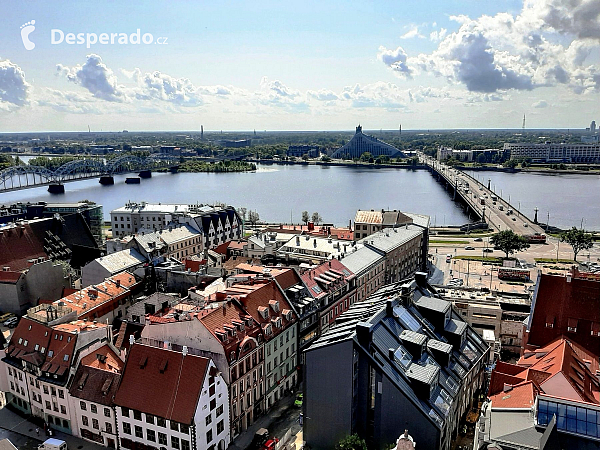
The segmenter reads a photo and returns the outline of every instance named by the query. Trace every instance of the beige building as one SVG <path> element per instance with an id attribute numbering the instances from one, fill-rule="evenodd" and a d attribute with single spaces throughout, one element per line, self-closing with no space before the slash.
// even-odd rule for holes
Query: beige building
<path id="1" fill-rule="evenodd" d="M 390 228 L 413 223 L 413 219 L 399 211 L 395 210 L 391 211 L 387 211 L 383 210 L 372 210 L 368 211 L 364 210 L 358 210 L 355 216 L 354 223 L 354 240 L 357 241 L 374 233 L 380 231 L 385 228 Z"/>

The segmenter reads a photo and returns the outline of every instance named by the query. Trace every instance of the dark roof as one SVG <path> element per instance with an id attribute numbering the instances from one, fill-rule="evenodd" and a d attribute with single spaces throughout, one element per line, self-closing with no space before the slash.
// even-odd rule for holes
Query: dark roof
<path id="1" fill-rule="evenodd" d="M 121 377 L 119 373 L 114 372 L 91 367 L 81 364 L 71 382 L 69 391 L 72 396 L 85 400 L 108 406 L 111 405 L 118 388 Z"/>
<path id="2" fill-rule="evenodd" d="M 464 332 L 467 327 L 467 326 L 466 322 L 459 320 L 453 318 L 449 320 L 444 329 L 447 332 L 454 334 L 460 335 Z"/>
<path id="3" fill-rule="evenodd" d="M 440 298 L 424 296 L 416 301 L 416 303 L 419 308 L 423 308 L 434 311 L 442 313 L 446 313 L 450 308 L 450 302 Z"/>
<path id="4" fill-rule="evenodd" d="M 118 405 L 137 410 L 170 420 L 189 425 L 193 423 L 196 409 L 207 370 L 210 360 L 206 358 L 189 354 L 184 356 L 182 353 L 135 343 L 130 349 L 121 382 L 114 403 Z"/>
<path id="5" fill-rule="evenodd" d="M 48 256 L 44 250 L 42 242 L 28 223 L 23 225 L 19 225 L 15 228 L 5 228 L 0 231 L 0 267 L 9 267 L 11 271 L 17 272 L 22 271 L 30 267 L 31 265 L 28 260 L 43 257 L 47 258 Z"/>

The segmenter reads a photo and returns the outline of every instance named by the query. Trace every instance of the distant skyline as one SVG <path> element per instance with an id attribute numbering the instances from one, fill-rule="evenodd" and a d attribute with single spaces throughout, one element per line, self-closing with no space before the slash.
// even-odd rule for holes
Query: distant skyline
<path id="1" fill-rule="evenodd" d="M 600 121 L 600 2 L 596 0 L 502 0 L 493 3 L 470 0 L 382 2 L 312 1 L 290 4 L 272 1 L 172 2 L 153 0 L 142 2 L 86 1 L 57 3 L 33 0 L 25 3 L 5 2 L 0 5 L 0 132 L 73 131 L 119 131 L 146 131 L 209 130 L 351 130 L 360 122 L 367 129 L 431 129 L 520 128 L 524 113 L 527 117 L 526 129 L 586 128 L 592 120 Z"/>

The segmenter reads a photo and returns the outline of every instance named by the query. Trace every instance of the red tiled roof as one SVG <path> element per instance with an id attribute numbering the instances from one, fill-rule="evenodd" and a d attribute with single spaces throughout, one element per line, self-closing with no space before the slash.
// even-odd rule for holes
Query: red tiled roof
<path id="1" fill-rule="evenodd" d="M 596 356 L 596 360 L 600 355 L 600 338 L 591 334 L 595 327 L 600 327 L 600 281 L 580 279 L 573 277 L 568 281 L 567 277 L 543 274 L 540 279 L 531 317 L 531 327 L 525 345 L 526 349 L 528 345 L 541 347 L 546 345 L 561 335 L 565 335 L 571 342 L 575 342 Z M 548 320 L 553 321 L 552 327 L 545 326 Z M 575 328 L 575 332 L 568 330 L 569 325 Z"/>
<path id="2" fill-rule="evenodd" d="M 114 400 L 115 404 L 147 413 L 170 420 L 189 425 L 193 423 L 197 404 L 210 360 L 206 358 L 189 354 L 185 356 L 181 353 L 169 350 L 138 344 L 131 347 L 123 373 L 121 383 Z"/>
<path id="3" fill-rule="evenodd" d="M 101 370 L 120 373 L 123 369 L 124 363 L 117 354 L 113 351 L 109 345 L 104 345 L 81 359 L 81 365 L 83 365 Z"/>
<path id="4" fill-rule="evenodd" d="M 13 271 L 23 271 L 31 266 L 28 260 L 42 257 L 49 258 L 44 249 L 43 244 L 33 232 L 28 224 L 15 227 L 0 229 L 0 267 L 8 267 Z"/>
<path id="5" fill-rule="evenodd" d="M 1 271 L 0 274 L 0 283 L 14 284 L 19 280 L 22 275 L 22 273 L 21 272 L 11 271 Z"/>
<path id="6" fill-rule="evenodd" d="M 525 381 L 514 386 L 506 391 L 502 391 L 499 393 L 490 397 L 492 404 L 492 408 L 525 408 L 529 409 L 533 406 L 537 392 L 537 390 L 533 382 L 529 381 Z"/>
<path id="7" fill-rule="evenodd" d="M 313 269 L 307 271 L 300 277 L 309 290 L 310 294 L 315 298 L 320 298 L 327 295 L 329 291 L 336 290 L 340 283 L 347 283 L 350 279 L 354 278 L 354 274 L 339 261 L 334 259 L 323 263 Z M 320 287 L 321 292 L 317 292 L 314 288 L 316 286 Z M 346 271 L 350 275 L 345 275 Z"/>
<path id="8" fill-rule="evenodd" d="M 117 372 L 102 370 L 95 367 L 80 364 L 80 365 L 72 380 L 69 390 L 70 395 L 77 398 L 108 406 L 111 406 L 119 385 L 121 374 Z"/>
<path id="9" fill-rule="evenodd" d="M 12 357 L 23 359 L 39 367 L 44 362 L 49 346 L 51 329 L 43 324 L 25 317 L 24 316 L 17 326 L 12 336 L 7 349 L 7 354 Z M 39 350 L 34 350 L 37 344 Z M 44 348 L 44 353 L 40 353 L 42 348 Z"/>

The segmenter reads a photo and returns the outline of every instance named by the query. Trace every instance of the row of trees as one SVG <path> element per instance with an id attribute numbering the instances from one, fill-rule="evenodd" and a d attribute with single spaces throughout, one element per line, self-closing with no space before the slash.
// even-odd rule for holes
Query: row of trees
<path id="1" fill-rule="evenodd" d="M 317 225 L 323 221 L 323 220 L 319 213 L 315 212 L 310 216 L 308 211 L 303 211 L 302 214 L 302 222 L 304 222 L 306 226 L 310 220 L 311 221 L 316 225 Z"/>
<path id="2" fill-rule="evenodd" d="M 493 235 L 490 239 L 490 243 L 500 250 L 504 252 L 507 258 L 516 252 L 524 250 L 531 247 L 524 237 L 516 234 L 511 230 L 504 230 Z M 591 249 L 593 245 L 593 238 L 592 234 L 586 233 L 584 230 L 573 227 L 571 229 L 560 234 L 560 241 L 565 242 L 571 246 L 574 254 L 574 260 L 577 261 L 577 255 L 583 250 Z"/>

